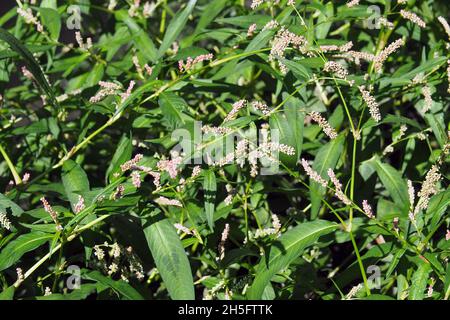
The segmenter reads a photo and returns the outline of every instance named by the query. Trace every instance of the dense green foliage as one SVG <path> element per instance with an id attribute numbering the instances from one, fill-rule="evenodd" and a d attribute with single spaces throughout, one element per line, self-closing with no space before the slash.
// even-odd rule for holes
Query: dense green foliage
<path id="1" fill-rule="evenodd" d="M 299 0 L 294 1 L 194 0 L 123 1 L 81 0 L 13 1 L 0 17 L 0 299 L 444 299 L 450 296 L 449 172 L 450 28 L 444 18 L 449 16 L 448 0 L 402 1 L 379 0 L 357 1 Z M 227 139 L 235 135 L 239 142 L 225 153 Z"/>

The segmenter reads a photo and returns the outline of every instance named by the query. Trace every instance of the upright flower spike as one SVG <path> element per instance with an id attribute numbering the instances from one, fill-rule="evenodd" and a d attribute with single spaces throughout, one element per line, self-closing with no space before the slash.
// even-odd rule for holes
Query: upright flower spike
<path id="1" fill-rule="evenodd" d="M 327 61 L 324 66 L 323 70 L 326 72 L 334 73 L 337 77 L 342 79 L 346 79 L 348 75 L 348 71 L 345 68 L 345 67 L 338 63 L 333 61 Z"/>
<path id="2" fill-rule="evenodd" d="M 450 60 L 447 60 L 447 77 L 448 87 L 447 92 L 450 93 Z"/>
<path id="3" fill-rule="evenodd" d="M 282 226 L 278 217 L 276 214 L 272 214 L 272 224 L 276 232 L 279 232 L 280 231 Z"/>
<path id="4" fill-rule="evenodd" d="M 254 24 L 250 25 L 247 31 L 247 37 L 251 37 L 253 36 L 255 31 L 256 31 L 257 26 L 254 22 Z"/>
<path id="5" fill-rule="evenodd" d="M 427 209 L 430 197 L 437 193 L 437 184 L 440 180 L 442 176 L 439 172 L 439 168 L 437 165 L 433 165 L 427 173 L 425 180 L 422 185 L 421 189 L 418 194 L 419 199 L 414 212 L 417 215 L 418 211 Z"/>
<path id="6" fill-rule="evenodd" d="M 253 101 L 252 104 L 253 108 L 260 111 L 261 112 L 266 116 L 270 114 L 270 110 L 266 104 L 259 101 Z"/>
<path id="7" fill-rule="evenodd" d="M 8 218 L 5 213 L 1 212 L 0 213 L 0 226 L 7 230 L 11 230 L 11 227 L 12 225 L 9 219 Z"/>
<path id="8" fill-rule="evenodd" d="M 195 65 L 200 63 L 204 61 L 208 61 L 213 59 L 213 54 L 209 53 L 210 54 L 206 54 L 200 55 L 194 58 L 190 57 L 188 57 L 185 63 L 182 59 L 178 61 L 178 65 L 180 73 L 186 72 L 192 69 Z"/>
<path id="9" fill-rule="evenodd" d="M 160 205 L 169 206 L 175 206 L 182 207 L 182 205 L 180 201 L 175 199 L 169 199 L 165 197 L 161 196 L 154 201 Z"/>
<path id="10" fill-rule="evenodd" d="M 137 188 L 140 188 L 141 184 L 141 179 L 139 171 L 135 171 L 137 170 L 133 171 L 132 170 L 131 176 L 133 185 Z"/>
<path id="11" fill-rule="evenodd" d="M 107 96 L 114 95 L 118 94 L 119 90 L 123 87 L 115 83 L 111 82 L 99 81 L 99 85 L 101 89 L 97 92 L 95 96 L 91 97 L 89 101 L 92 103 L 96 103 L 100 101 L 106 97 Z"/>
<path id="12" fill-rule="evenodd" d="M 254 10 L 261 5 L 264 1 L 265 0 L 252 0 L 251 7 L 252 10 Z"/>
<path id="13" fill-rule="evenodd" d="M 314 111 L 309 113 L 309 115 L 313 121 L 315 121 L 321 127 L 323 131 L 330 139 L 334 139 L 337 137 L 337 133 L 333 127 L 329 124 L 327 120 L 320 115 L 320 113 Z"/>
<path id="14" fill-rule="evenodd" d="M 186 234 L 191 235 L 193 234 L 190 229 L 186 227 L 179 223 L 175 223 L 174 226 L 177 230 L 178 233 L 182 232 Z"/>
<path id="15" fill-rule="evenodd" d="M 56 211 L 55 211 L 45 198 L 46 197 L 43 197 L 40 199 L 44 207 L 44 209 L 50 216 L 56 225 L 56 229 L 59 231 L 61 231 L 63 229 L 60 223 L 59 224 L 58 215 Z"/>
<path id="16" fill-rule="evenodd" d="M 197 166 L 194 167 L 191 175 L 191 178 L 195 178 L 199 175 L 201 171 L 201 167 L 197 165 Z"/>
<path id="17" fill-rule="evenodd" d="M 359 5 L 360 0 L 352 0 L 348 2 L 347 1 L 346 6 L 349 8 Z"/>
<path id="18" fill-rule="evenodd" d="M 133 168 L 137 165 L 138 162 L 142 160 L 143 156 L 142 154 L 136 154 L 134 158 L 128 161 L 127 161 L 121 165 L 120 166 L 122 172 L 124 172 Z"/>
<path id="19" fill-rule="evenodd" d="M 424 28 L 426 27 L 426 23 L 416 14 L 412 12 L 407 11 L 402 9 L 400 12 L 401 16 L 406 19 L 417 25 L 422 28 Z"/>
<path id="20" fill-rule="evenodd" d="M 351 205 L 352 203 L 347 197 L 342 190 L 342 185 L 335 175 L 334 171 L 330 168 L 331 169 L 328 169 L 327 173 L 335 187 L 335 196 L 345 204 L 347 205 Z"/>
<path id="21" fill-rule="evenodd" d="M 162 171 L 166 171 L 173 180 L 178 174 L 178 167 L 182 162 L 182 157 L 178 156 L 177 156 L 170 160 L 160 160 L 157 164 L 157 166 L 158 170 Z"/>
<path id="22" fill-rule="evenodd" d="M 126 92 L 121 94 L 121 100 L 122 104 L 126 99 L 128 99 L 131 94 L 131 92 L 133 88 L 135 85 L 135 81 L 131 80 L 133 81 L 130 81 L 129 85 Z"/>
<path id="23" fill-rule="evenodd" d="M 421 90 L 424 97 L 424 106 L 422 110 L 423 113 L 425 113 L 430 110 L 433 104 L 433 102 L 431 94 L 431 90 L 429 86 L 427 85 L 425 85 Z"/>
<path id="24" fill-rule="evenodd" d="M 279 24 L 276 20 L 272 20 L 267 23 L 266 24 L 263 28 L 262 31 L 268 30 L 275 29 L 279 26 Z"/>
<path id="25" fill-rule="evenodd" d="M 439 23 L 440 22 L 444 29 L 448 37 L 449 42 L 450 40 L 450 26 L 444 17 L 440 16 L 438 18 Z"/>
<path id="26" fill-rule="evenodd" d="M 232 105 L 232 109 L 225 118 L 224 121 L 225 122 L 235 119 L 240 110 L 246 106 L 247 102 L 246 100 L 239 100 Z"/>
<path id="27" fill-rule="evenodd" d="M 17 276 L 16 285 L 17 285 L 23 282 L 25 278 L 24 279 L 23 270 L 20 268 L 16 268 L 16 272 Z"/>
<path id="28" fill-rule="evenodd" d="M 297 35 L 283 27 L 277 32 L 277 33 L 272 42 L 271 49 L 269 56 L 269 61 L 279 60 L 278 62 L 280 69 L 283 74 L 287 74 L 287 67 L 279 59 L 285 57 L 285 52 L 290 45 L 292 44 L 294 48 L 300 49 L 304 51 L 306 49 L 302 48 L 307 42 L 305 37 Z"/>
<path id="29" fill-rule="evenodd" d="M 372 96 L 371 96 L 370 92 L 366 90 L 364 86 L 359 86 L 358 88 L 361 94 L 363 99 L 369 108 L 369 112 L 370 112 L 372 118 L 378 123 L 381 119 L 381 115 L 379 110 L 379 106 L 374 97 Z"/>
<path id="30" fill-rule="evenodd" d="M 76 205 L 75 204 L 74 213 L 76 214 L 80 212 L 85 208 L 85 204 L 84 199 L 80 194 L 78 200 L 78 201 Z"/>
<path id="31" fill-rule="evenodd" d="M 117 0 L 109 0 L 108 9 L 108 10 L 113 11 L 115 8 L 117 4 Z"/>
<path id="32" fill-rule="evenodd" d="M 219 244 L 219 260 L 223 260 L 223 259 L 225 255 L 225 244 L 228 238 L 229 234 L 230 228 L 228 223 L 226 223 L 223 231 L 221 236 L 221 240 Z"/>
<path id="33" fill-rule="evenodd" d="M 84 51 L 88 51 L 92 46 L 92 40 L 89 36 L 86 40 L 86 43 L 84 43 L 84 41 L 82 37 L 80 32 L 78 31 L 76 32 L 75 33 L 75 37 L 78 44 L 81 50 L 82 49 Z"/>
<path id="34" fill-rule="evenodd" d="M 410 204 L 410 208 L 412 208 L 414 207 L 415 197 L 415 191 L 413 185 L 412 186 L 412 181 L 408 179 L 407 182 L 408 188 L 408 192 Z"/>
<path id="35" fill-rule="evenodd" d="M 363 200 L 362 204 L 363 206 L 363 210 L 366 215 L 369 219 L 373 219 L 374 217 L 372 209 L 367 200 Z"/>
<path id="36" fill-rule="evenodd" d="M 29 8 L 26 9 L 22 8 L 18 8 L 17 11 L 18 14 L 23 17 L 26 23 L 29 24 L 35 25 L 38 32 L 43 33 L 44 31 L 42 24 L 40 22 L 37 17 L 34 16 L 31 9 Z"/>
<path id="37" fill-rule="evenodd" d="M 302 158 L 301 161 L 301 163 L 307 175 L 314 181 L 326 188 L 327 187 L 327 183 L 317 172 L 312 169 L 306 160 Z"/>
<path id="38" fill-rule="evenodd" d="M 404 40 L 400 38 L 399 38 L 384 49 L 374 58 L 374 67 L 377 72 L 381 72 L 384 63 L 390 55 L 396 51 L 402 46 L 405 44 Z"/>

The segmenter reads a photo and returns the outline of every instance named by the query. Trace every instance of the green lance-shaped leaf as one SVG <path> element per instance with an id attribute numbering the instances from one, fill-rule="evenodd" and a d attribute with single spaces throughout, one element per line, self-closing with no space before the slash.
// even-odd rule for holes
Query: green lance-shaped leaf
<path id="1" fill-rule="evenodd" d="M 444 284 L 444 299 L 447 301 L 450 295 L 450 265 L 448 265 L 446 270 L 446 274 Z"/>
<path id="2" fill-rule="evenodd" d="M 337 224 L 323 220 L 315 220 L 317 221 L 305 222 L 287 231 L 271 245 L 270 249 L 265 258 L 264 256 L 256 267 L 256 276 L 248 292 L 249 299 L 260 299 L 266 287 L 274 275 L 278 272 L 288 267 L 290 263 L 302 254 L 305 248 L 315 243 L 320 236 L 330 233 L 339 227 Z"/>
<path id="3" fill-rule="evenodd" d="M 38 63 L 35 59 L 33 55 L 21 42 L 5 29 L 0 28 L 0 39 L 8 43 L 9 46 L 22 57 L 26 65 L 26 66 L 33 75 L 37 83 L 52 103 L 55 106 L 59 107 L 54 94 Z"/>
<path id="4" fill-rule="evenodd" d="M 204 182 L 203 186 L 204 190 L 204 200 L 206 219 L 208 223 L 209 228 L 213 231 L 214 225 L 214 216 L 215 202 L 217 186 L 215 172 L 210 170 L 204 172 Z"/>
<path id="5" fill-rule="evenodd" d="M 125 133 L 121 138 L 119 142 L 110 164 L 106 172 L 107 179 L 111 182 L 117 180 L 114 176 L 115 173 L 120 171 L 120 166 L 131 158 L 132 154 L 132 143 L 130 138 Z"/>
<path id="6" fill-rule="evenodd" d="M 119 280 L 115 281 L 110 278 L 103 275 L 98 271 L 94 271 L 86 272 L 83 270 L 82 276 L 87 279 L 94 280 L 110 288 L 116 292 L 120 295 L 126 300 L 144 300 L 141 294 L 129 284 L 123 280 Z"/>
<path id="7" fill-rule="evenodd" d="M 191 13 L 197 1 L 198 0 L 190 0 L 185 8 L 177 13 L 170 22 L 168 26 L 162 42 L 160 47 L 158 51 L 158 57 L 162 57 L 167 50 L 177 38 L 185 26 L 189 16 Z"/>
<path id="8" fill-rule="evenodd" d="M 6 213 L 6 214 L 10 213 L 14 216 L 19 216 L 24 212 L 22 208 L 14 202 L 4 195 L 0 193 L 0 212 Z"/>
<path id="9" fill-rule="evenodd" d="M 57 41 L 59 37 L 61 28 L 61 17 L 58 11 L 50 8 L 39 8 L 39 11 L 41 15 L 44 26 L 49 30 L 50 35 L 51 39 Z"/>
<path id="10" fill-rule="evenodd" d="M 279 152 L 279 159 L 285 164 L 290 167 L 295 167 L 302 151 L 303 137 L 303 125 L 304 113 L 300 111 L 300 101 L 294 97 L 289 97 L 285 92 L 283 95 L 283 100 L 288 99 L 284 106 L 284 110 L 283 114 L 277 113 L 271 116 L 269 120 L 271 128 L 272 140 L 278 135 L 279 143 L 285 144 L 294 148 L 295 150 L 295 154 L 290 156 Z"/>
<path id="11" fill-rule="evenodd" d="M 70 159 L 64 162 L 62 170 L 62 180 L 66 194 L 71 204 L 72 209 L 74 210 L 79 198 L 79 194 L 89 191 L 90 187 L 88 178 L 84 170 L 74 161 Z"/>
<path id="12" fill-rule="evenodd" d="M 341 134 L 337 138 L 333 139 L 325 145 L 320 148 L 315 158 L 312 168 L 317 172 L 328 182 L 329 178 L 326 171 L 330 168 L 334 169 L 338 161 L 343 149 L 345 138 L 345 136 Z M 317 183 L 311 180 L 311 189 L 310 193 L 311 197 L 311 219 L 314 220 L 318 215 L 320 208 L 321 203 L 321 199 L 326 192 L 325 188 L 321 186 Z"/>
<path id="13" fill-rule="evenodd" d="M 133 37 L 133 41 L 139 51 L 144 55 L 146 59 L 150 60 L 152 62 L 156 62 L 158 58 L 156 47 L 151 39 L 144 30 L 140 28 L 138 24 L 131 18 L 126 10 L 120 10 L 115 12 L 115 16 L 117 20 L 122 21 L 126 24 L 130 32 Z"/>
<path id="14" fill-rule="evenodd" d="M 429 274 L 432 270 L 431 264 L 421 261 L 419 266 L 412 276 L 408 299 L 411 300 L 423 300 L 428 279 Z"/>
<path id="15" fill-rule="evenodd" d="M 15 287 L 14 286 L 10 286 L 0 293 L 0 301 L 3 300 L 13 300 L 15 289 Z"/>
<path id="16" fill-rule="evenodd" d="M 158 102 L 162 113 L 164 118 L 164 122 L 168 128 L 173 129 L 178 128 L 184 125 L 186 116 L 181 112 L 186 109 L 186 103 L 183 98 L 180 97 L 174 93 L 162 93 L 159 98 Z"/>
<path id="17" fill-rule="evenodd" d="M 394 202 L 402 211 L 402 213 L 406 214 L 410 206 L 409 202 L 409 198 L 407 184 L 402 178 L 401 173 L 394 168 L 388 164 L 381 162 L 380 157 L 375 156 L 367 162 L 377 173 L 383 185 L 389 193 Z"/>
<path id="18" fill-rule="evenodd" d="M 183 40 L 183 44 L 190 45 L 197 35 L 201 33 L 217 16 L 224 8 L 227 3 L 227 0 L 213 0 L 205 7 L 201 15 L 198 23 L 193 33 L 188 37 Z"/>
<path id="19" fill-rule="evenodd" d="M 53 234 L 38 232 L 32 232 L 27 234 L 19 236 L 18 238 L 10 242 L 0 253 L 0 271 L 4 270 L 15 264 L 25 253 L 29 252 L 34 250 L 53 238 Z"/>
<path id="20" fill-rule="evenodd" d="M 195 299 L 194 287 L 192 274 L 189 262 L 181 242 L 175 228 L 167 219 L 157 221 L 143 220 L 144 233 L 157 268 L 168 291 L 170 296 L 174 300 L 191 300 Z"/>
<path id="21" fill-rule="evenodd" d="M 91 283 L 81 284 L 79 288 L 68 293 L 63 294 L 53 293 L 47 296 L 37 296 L 36 299 L 39 300 L 81 300 L 85 299 L 90 295 L 96 292 L 97 288 L 97 287 L 102 286 L 100 287 L 105 287 L 105 285 L 104 285 L 99 282 L 97 283 Z"/>

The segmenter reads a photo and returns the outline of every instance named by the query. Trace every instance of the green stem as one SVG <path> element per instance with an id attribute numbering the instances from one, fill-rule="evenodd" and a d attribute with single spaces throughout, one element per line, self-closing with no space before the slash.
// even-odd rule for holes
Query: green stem
<path id="1" fill-rule="evenodd" d="M 105 214 L 90 222 L 82 227 L 75 229 L 69 237 L 67 237 L 67 242 L 69 242 L 76 238 L 76 237 L 84 231 L 92 227 L 102 221 L 111 216 L 113 214 Z M 46 261 L 56 252 L 62 247 L 62 243 L 57 244 L 52 250 L 45 255 L 29 269 L 27 271 L 24 275 L 23 280 L 27 279 L 30 275 Z M 16 288 L 20 286 L 20 285 L 23 281 L 17 282 L 13 284 Z"/>
<path id="2" fill-rule="evenodd" d="M 14 165 L 10 159 L 8 155 L 1 144 L 0 145 L 0 152 L 4 158 L 14 178 L 15 184 L 18 185 L 22 183 L 22 181 Z"/>
<path id="3" fill-rule="evenodd" d="M 363 278 L 365 288 L 366 292 L 366 293 L 369 297 L 371 293 L 368 284 L 367 278 L 364 267 L 358 248 L 352 232 L 350 230 L 349 234 L 350 234 L 351 241 L 353 245 L 357 259 L 361 274 Z"/>

